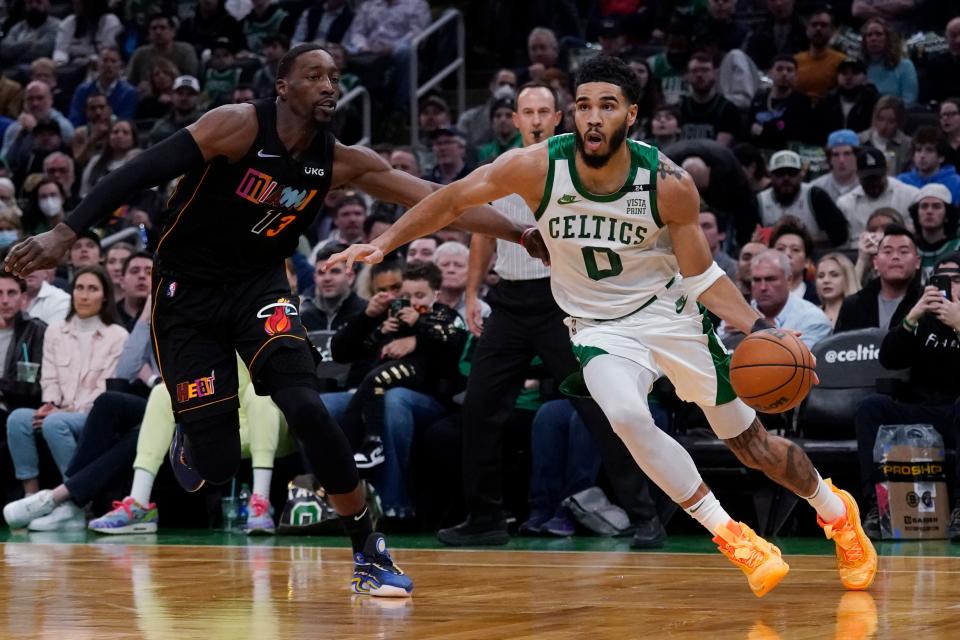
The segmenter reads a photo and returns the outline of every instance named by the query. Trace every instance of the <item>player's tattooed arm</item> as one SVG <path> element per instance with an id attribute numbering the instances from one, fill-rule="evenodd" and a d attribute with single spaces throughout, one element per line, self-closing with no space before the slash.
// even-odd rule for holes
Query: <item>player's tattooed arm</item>
<path id="1" fill-rule="evenodd" d="M 658 162 L 658 178 L 665 181 L 669 176 L 678 180 L 683 180 L 684 176 L 689 175 L 682 168 L 671 160 L 664 154 L 660 151 Z"/>

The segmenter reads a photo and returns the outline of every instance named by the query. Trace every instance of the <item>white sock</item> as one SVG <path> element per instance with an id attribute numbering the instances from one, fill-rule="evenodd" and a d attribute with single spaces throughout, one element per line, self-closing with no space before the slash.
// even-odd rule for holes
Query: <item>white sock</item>
<path id="1" fill-rule="evenodd" d="M 846 509 L 843 502 L 830 488 L 818 473 L 818 487 L 812 496 L 804 498 L 816 511 L 822 520 L 829 523 L 834 521 L 846 514 Z"/>
<path id="2" fill-rule="evenodd" d="M 695 504 L 685 509 L 687 513 L 705 527 L 709 532 L 713 534 L 732 519 L 727 513 L 711 491 Z"/>
<path id="3" fill-rule="evenodd" d="M 140 468 L 135 468 L 133 483 L 130 496 L 138 503 L 143 506 L 149 505 L 155 474 Z"/>
<path id="4" fill-rule="evenodd" d="M 273 468 L 253 468 L 253 493 L 265 498 L 269 499 Z"/>

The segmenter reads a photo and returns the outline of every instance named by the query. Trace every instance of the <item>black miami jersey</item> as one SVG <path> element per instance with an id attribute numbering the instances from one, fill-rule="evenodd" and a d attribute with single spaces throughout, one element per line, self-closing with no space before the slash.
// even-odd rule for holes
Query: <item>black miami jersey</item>
<path id="1" fill-rule="evenodd" d="M 232 164 L 220 156 L 181 177 L 170 201 L 157 250 L 157 269 L 160 274 L 180 280 L 207 283 L 235 282 L 275 268 L 296 249 L 300 236 L 315 218 L 330 187 L 335 144 L 335 137 L 327 130 L 319 130 L 312 144 L 300 158 L 295 158 L 288 152 L 277 134 L 277 107 L 273 99 L 254 101 L 258 125 L 257 137 L 242 159 Z"/>

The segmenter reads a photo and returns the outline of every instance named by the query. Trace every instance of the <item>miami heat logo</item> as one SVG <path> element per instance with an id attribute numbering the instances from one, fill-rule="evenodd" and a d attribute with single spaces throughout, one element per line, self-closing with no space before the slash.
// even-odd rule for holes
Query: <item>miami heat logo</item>
<path id="1" fill-rule="evenodd" d="M 279 298 L 277 302 L 266 305 L 259 310 L 257 314 L 257 318 L 266 318 L 264 325 L 265 332 L 271 336 L 281 333 L 287 332 L 292 326 L 289 316 L 297 316 L 298 312 L 297 307 L 285 298 Z"/>

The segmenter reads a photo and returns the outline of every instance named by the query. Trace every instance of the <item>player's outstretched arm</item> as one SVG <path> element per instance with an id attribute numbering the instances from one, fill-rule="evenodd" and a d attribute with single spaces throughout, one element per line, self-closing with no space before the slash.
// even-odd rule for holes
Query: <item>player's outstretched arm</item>
<path id="1" fill-rule="evenodd" d="M 706 239 L 699 225 L 700 198 L 692 177 L 661 153 L 657 177 L 657 196 L 661 216 L 669 231 L 685 288 L 710 310 L 730 325 L 748 334 L 752 331 L 754 325 L 760 318 L 760 314 L 748 305 L 735 285 L 715 264 Z"/>
<path id="2" fill-rule="evenodd" d="M 234 158 L 245 140 L 242 154 L 256 136 L 256 127 L 243 126 L 255 122 L 254 108 L 250 105 L 232 105 L 213 110 L 188 128 L 180 130 L 170 137 L 145 151 L 99 180 L 89 195 L 82 200 L 65 221 L 49 231 L 24 240 L 12 248 L 5 261 L 5 268 L 19 277 L 39 269 L 55 267 L 59 263 L 79 233 L 95 225 L 125 202 L 131 195 L 148 188 L 163 184 L 200 166 L 215 156 L 222 155 Z"/>
<path id="3" fill-rule="evenodd" d="M 355 245 L 347 251 L 332 256 L 327 264 L 344 261 L 351 265 L 353 261 L 377 262 L 386 254 L 407 243 L 451 224 L 472 208 L 484 207 L 484 214 L 470 214 L 478 222 L 470 230 L 516 242 L 520 240 L 523 227 L 510 221 L 486 203 L 513 193 L 523 196 L 534 187 L 542 190 L 545 173 L 546 154 L 541 151 L 542 161 L 534 148 L 512 150 L 497 159 L 494 163 L 480 167 L 464 178 L 427 195 L 408 211 L 382 235 L 368 245 Z M 389 196 L 396 193 L 397 185 L 391 182 L 385 185 L 383 172 L 370 172 L 348 180 L 336 177 L 337 181 L 349 182 L 377 197 L 404 203 Z M 399 184 L 419 182 L 431 189 L 430 184 L 408 176 L 395 181 Z"/>

